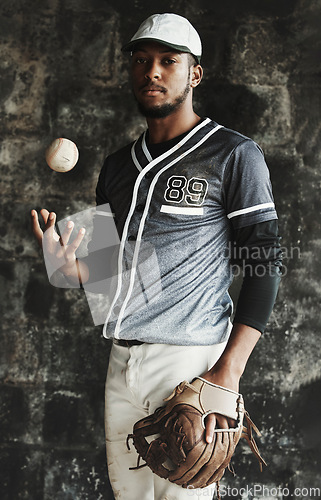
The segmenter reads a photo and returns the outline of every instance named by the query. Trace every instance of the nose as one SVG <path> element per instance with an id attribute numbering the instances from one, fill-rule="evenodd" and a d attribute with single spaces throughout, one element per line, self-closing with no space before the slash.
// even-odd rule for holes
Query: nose
<path id="1" fill-rule="evenodd" d="M 150 80 L 159 80 L 161 77 L 161 72 L 159 66 L 156 61 L 151 61 L 146 68 L 145 77 L 145 79 Z"/>

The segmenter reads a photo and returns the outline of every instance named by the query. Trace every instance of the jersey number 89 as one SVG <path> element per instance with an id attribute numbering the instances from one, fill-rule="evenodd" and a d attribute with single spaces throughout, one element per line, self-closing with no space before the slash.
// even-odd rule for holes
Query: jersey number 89
<path id="1" fill-rule="evenodd" d="M 208 184 L 206 180 L 195 177 L 191 178 L 189 182 L 185 176 L 171 176 L 167 182 L 167 188 L 164 195 L 165 200 L 169 202 L 176 203 L 181 203 L 185 198 L 185 202 L 189 205 L 199 206 L 203 204 L 208 188 Z"/>

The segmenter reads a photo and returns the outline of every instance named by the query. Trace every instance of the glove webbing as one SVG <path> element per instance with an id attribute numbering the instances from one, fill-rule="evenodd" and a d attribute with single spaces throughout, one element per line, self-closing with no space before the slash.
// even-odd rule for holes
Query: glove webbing
<path id="1" fill-rule="evenodd" d="M 146 459 L 150 453 L 152 449 L 156 444 L 157 441 L 157 443 L 162 450 L 165 456 L 166 455 L 167 456 L 166 452 L 164 448 L 166 447 L 166 443 L 158 442 L 160 440 L 155 440 L 150 443 L 148 448 L 146 452 Z M 148 466 L 148 463 L 140 464 L 140 461 L 142 457 L 138 454 L 136 466 L 134 467 L 129 467 L 129 470 L 136 470 Z M 134 434 L 129 434 L 127 437 L 126 442 L 128 450 L 130 450 L 129 439 L 133 439 L 134 438 Z"/>
<path id="2" fill-rule="evenodd" d="M 176 436 L 176 439 L 181 457 L 182 461 L 186 459 L 186 455 L 183 449 L 183 445 L 185 438 L 186 440 L 186 435 L 181 431 L 183 427 L 180 427 L 178 431 L 174 431 Z M 145 461 L 147 459 L 152 450 L 153 446 L 156 446 L 156 442 L 161 449 L 163 453 L 166 457 L 170 458 L 168 454 L 166 450 L 167 445 L 158 438 L 150 443 L 146 453 Z M 177 415 L 177 411 L 174 414 L 168 417 L 164 425 L 166 428 L 170 422 L 174 420 L 174 428 L 176 428 L 178 420 Z M 140 460 L 142 457 L 138 454 L 137 463 L 135 467 L 130 467 L 129 470 L 134 470 L 139 469 L 148 465 L 147 463 L 140 465 Z M 134 438 L 134 434 L 128 434 L 126 442 L 128 450 L 130 450 L 129 440 Z M 171 458 L 173 461 L 173 456 Z"/>

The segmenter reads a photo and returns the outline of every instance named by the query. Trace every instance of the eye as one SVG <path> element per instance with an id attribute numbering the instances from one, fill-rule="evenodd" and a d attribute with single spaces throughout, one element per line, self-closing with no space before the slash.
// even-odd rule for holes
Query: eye
<path id="1" fill-rule="evenodd" d="M 135 63 L 140 64 L 144 64 L 146 62 L 146 58 L 142 57 L 136 57 L 134 61 Z"/>
<path id="2" fill-rule="evenodd" d="M 165 58 L 163 62 L 167 65 L 175 64 L 176 62 L 176 60 L 169 58 Z"/>

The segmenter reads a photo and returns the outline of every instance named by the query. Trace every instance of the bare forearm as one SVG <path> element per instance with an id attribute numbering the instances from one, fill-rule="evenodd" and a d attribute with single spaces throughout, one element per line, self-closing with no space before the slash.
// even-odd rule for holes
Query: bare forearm
<path id="1" fill-rule="evenodd" d="M 212 382 L 237 391 L 239 390 L 239 381 L 245 369 L 248 360 L 253 350 L 261 335 L 259 331 L 243 324 L 235 323 L 232 330 L 228 343 L 222 355 L 215 365 L 209 369 L 203 377 Z"/>

